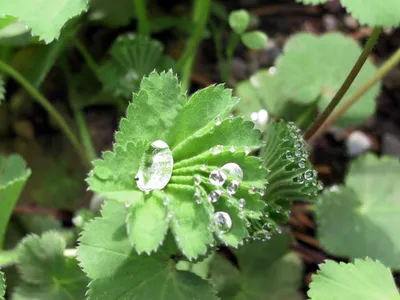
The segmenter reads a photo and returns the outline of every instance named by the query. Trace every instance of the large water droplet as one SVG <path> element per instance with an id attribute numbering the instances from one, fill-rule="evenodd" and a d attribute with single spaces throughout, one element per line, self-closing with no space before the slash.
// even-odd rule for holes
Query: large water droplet
<path id="1" fill-rule="evenodd" d="M 211 184 L 215 186 L 222 186 L 225 182 L 227 178 L 227 175 L 219 170 L 213 170 L 209 175 L 209 179 Z"/>
<path id="2" fill-rule="evenodd" d="M 219 231 L 224 233 L 229 231 L 232 227 L 232 221 L 228 213 L 221 211 L 219 211 L 215 213 L 215 222 L 219 230 Z"/>
<path id="3" fill-rule="evenodd" d="M 218 170 L 222 173 L 226 175 L 224 176 L 240 181 L 244 180 L 243 179 L 243 172 L 241 168 L 238 164 L 234 163 L 228 163 L 224 165 Z"/>
<path id="4" fill-rule="evenodd" d="M 208 201 L 212 203 L 214 203 L 218 201 L 222 193 L 220 190 L 214 190 L 216 191 L 212 191 L 208 196 Z"/>
<path id="5" fill-rule="evenodd" d="M 172 153 L 168 145 L 164 141 L 158 140 L 153 142 L 145 152 L 142 157 L 141 163 L 138 171 L 135 177 L 137 180 L 137 185 L 139 189 L 148 193 L 153 190 L 160 190 L 164 188 L 170 180 L 172 175 L 173 163 L 173 158 Z"/>

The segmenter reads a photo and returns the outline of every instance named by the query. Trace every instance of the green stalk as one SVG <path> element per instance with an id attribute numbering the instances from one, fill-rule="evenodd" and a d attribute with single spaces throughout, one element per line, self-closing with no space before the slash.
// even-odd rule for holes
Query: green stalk
<path id="1" fill-rule="evenodd" d="M 377 83 L 400 63 L 400 47 L 382 66 L 374 76 L 369 80 L 359 89 L 351 96 L 349 100 L 345 102 L 342 106 L 338 108 L 332 116 L 326 120 L 317 131 L 309 140 L 310 143 L 314 142 L 317 138 L 321 136 L 331 126 L 354 104 L 371 88 Z"/>
<path id="2" fill-rule="evenodd" d="M 209 14 L 210 8 L 211 0 L 197 0 L 193 9 L 193 18 L 196 24 L 196 30 L 190 38 L 187 46 L 184 52 L 178 61 L 175 67 L 176 71 L 182 71 L 182 90 L 185 91 L 189 88 L 190 77 L 192 69 L 194 58 L 196 54 L 198 47 L 202 37 L 203 37 Z"/>
<path id="3" fill-rule="evenodd" d="M 226 58 L 227 56 L 226 62 L 222 76 L 223 83 L 224 82 L 226 82 L 228 78 L 231 71 L 232 63 L 233 58 L 235 50 L 240 40 L 240 36 L 237 33 L 233 32 L 232 33 L 229 40 L 226 52 Z"/>
<path id="4" fill-rule="evenodd" d="M 148 35 L 150 31 L 149 21 L 148 18 L 146 5 L 147 7 L 147 1 L 145 0 L 133 0 L 133 3 L 137 14 L 138 22 L 138 32 L 143 35 Z"/>
<path id="5" fill-rule="evenodd" d="M 382 27 L 375 27 L 366 45 L 359 58 L 353 67 L 351 71 L 346 79 L 338 91 L 329 104 L 322 113 L 306 132 L 304 137 L 307 141 L 311 138 L 330 115 L 345 95 L 348 90 L 361 70 L 373 49 L 374 46 L 380 35 L 382 31 Z"/>
<path id="6" fill-rule="evenodd" d="M 4 267 L 6 267 L 12 265 L 16 263 L 18 259 L 18 249 L 16 248 L 12 250 L 8 250 L 0 251 L 0 269 Z"/>
<path id="7" fill-rule="evenodd" d="M 86 63 L 91 70 L 95 75 L 97 78 L 98 74 L 98 66 L 96 62 L 83 43 L 75 36 L 73 39 L 73 41 L 77 49 L 81 55 L 84 59 Z"/>
<path id="8" fill-rule="evenodd" d="M 35 100 L 42 106 L 55 121 L 60 129 L 62 130 L 82 160 L 83 164 L 89 168 L 91 168 L 91 163 L 87 158 L 83 149 L 82 149 L 78 139 L 73 132 L 65 120 L 61 115 L 54 107 L 49 100 L 44 97 L 36 87 L 35 87 L 28 81 L 17 71 L 9 65 L 0 60 L 0 70 L 11 76 L 13 78 L 23 87 L 24 87 L 33 98 Z"/>

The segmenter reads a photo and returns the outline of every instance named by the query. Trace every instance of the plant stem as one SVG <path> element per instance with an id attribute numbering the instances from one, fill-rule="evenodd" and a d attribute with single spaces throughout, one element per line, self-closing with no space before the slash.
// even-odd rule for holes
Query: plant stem
<path id="1" fill-rule="evenodd" d="M 309 140 L 310 143 L 312 143 L 319 137 L 333 124 L 354 104 L 371 88 L 376 84 L 386 75 L 393 69 L 400 64 L 400 47 L 382 66 L 374 76 L 369 80 L 348 99 L 350 100 L 347 101 L 333 113 L 331 117 L 327 119 L 317 131 Z"/>
<path id="2" fill-rule="evenodd" d="M 43 106 L 43 107 L 48 113 L 55 121 L 59 127 L 64 133 L 82 160 L 83 164 L 89 168 L 91 168 L 91 163 L 87 158 L 83 149 L 82 149 L 78 139 L 73 132 L 65 120 L 49 101 L 49 100 L 44 97 L 37 88 L 36 88 L 17 71 L 9 65 L 0 60 L 0 69 L 12 77 L 22 86 L 23 86 L 36 101 Z"/>
<path id="3" fill-rule="evenodd" d="M 134 6 L 135 7 L 138 19 L 138 32 L 143 35 L 148 35 L 150 30 L 149 26 L 149 22 L 147 14 L 147 10 L 146 5 L 147 7 L 147 1 L 145 0 L 133 0 Z"/>
<path id="4" fill-rule="evenodd" d="M 0 251 L 0 268 L 6 267 L 11 265 L 17 262 L 18 258 L 18 249 L 16 248 L 11 250 L 6 250 Z"/>
<path id="5" fill-rule="evenodd" d="M 231 71 L 232 65 L 232 61 L 235 50 L 240 40 L 240 36 L 237 33 L 233 32 L 232 33 L 229 40 L 226 52 L 226 60 L 222 77 L 223 82 L 226 82 L 228 78 Z"/>
<path id="6" fill-rule="evenodd" d="M 192 69 L 193 62 L 197 51 L 198 46 L 204 33 L 209 14 L 210 8 L 211 0 L 196 0 L 196 2 L 193 11 L 193 18 L 196 23 L 196 30 L 190 38 L 187 46 L 184 52 L 176 64 L 175 69 L 178 71 L 182 70 L 182 90 L 185 91 L 189 88 L 190 77 Z"/>
<path id="7" fill-rule="evenodd" d="M 93 58 L 92 56 L 86 48 L 84 44 L 75 36 L 73 39 L 73 41 L 77 49 L 84 59 L 86 63 L 91 70 L 96 76 L 97 78 L 98 74 L 98 66 L 96 62 Z"/>
<path id="8" fill-rule="evenodd" d="M 374 46 L 380 35 L 382 31 L 382 27 L 375 27 L 372 32 L 370 37 L 366 45 L 359 58 L 353 67 L 351 71 L 346 79 L 338 91 L 329 104 L 322 113 L 306 132 L 304 136 L 306 140 L 310 139 L 318 129 L 325 121 L 333 111 L 345 95 L 348 90 L 361 70 L 369 55 L 372 51 Z"/>

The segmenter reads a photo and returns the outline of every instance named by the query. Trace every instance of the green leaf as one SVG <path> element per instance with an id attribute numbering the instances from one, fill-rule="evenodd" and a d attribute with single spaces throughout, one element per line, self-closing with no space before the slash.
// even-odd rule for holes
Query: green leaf
<path id="1" fill-rule="evenodd" d="M 47 43 L 49 43 L 58 37 L 63 26 L 71 18 L 80 14 L 87 9 L 88 4 L 88 0 L 77 0 L 65 2 L 64 0 L 35 0 L 37 1 L 27 3 L 23 0 L 16 0 L 11 1 L 7 0 L 0 3 L 0 11 L 4 14 L 16 17 L 19 19 L 32 29 L 32 33 L 38 36 Z"/>
<path id="2" fill-rule="evenodd" d="M 244 45 L 248 47 L 250 49 L 258 50 L 259 49 L 263 49 L 268 39 L 266 34 L 262 32 L 257 30 L 258 31 L 251 31 L 246 33 L 241 36 L 241 39 Z"/>
<path id="3" fill-rule="evenodd" d="M 154 72 L 142 80 L 140 91 L 134 95 L 133 103 L 129 105 L 126 118 L 121 120 L 120 129 L 116 134 L 116 141 L 113 152 L 105 152 L 102 160 L 94 161 L 94 169 L 87 180 L 91 190 L 108 199 L 124 203 L 129 206 L 131 212 L 127 221 L 132 245 L 139 253 L 155 251 L 163 241 L 168 227 L 174 236 L 180 250 L 190 261 L 206 254 L 212 244 L 222 243 L 237 248 L 245 238 L 260 230 L 266 222 L 270 223 L 272 219 L 265 217 L 265 206 L 260 196 L 264 192 L 266 171 L 259 158 L 247 155 L 261 147 L 260 133 L 251 122 L 231 117 L 230 113 L 239 100 L 222 85 L 211 86 L 193 94 L 188 101 L 175 75 L 171 72 L 164 72 L 160 74 Z M 224 186 L 213 185 L 209 178 L 211 172 L 216 172 L 227 163 L 236 164 L 244 173 L 235 194 L 228 194 L 228 188 L 235 178 L 227 176 Z M 145 191 L 141 191 L 135 179 L 139 180 L 138 172 L 148 171 L 154 162 L 157 173 L 149 173 L 145 176 L 168 175 L 166 185 Z M 169 148 L 165 150 L 173 159 L 173 168 L 166 171 L 155 160 L 159 156 L 152 143 L 160 140 L 165 141 Z M 219 213 L 227 213 L 231 225 L 225 233 L 219 228 L 216 219 Z M 222 194 L 219 201 L 211 202 L 207 199 L 218 190 Z M 239 202 L 243 198 L 246 203 L 242 208 Z"/>
<path id="4" fill-rule="evenodd" d="M 400 26 L 400 11 L 398 8 L 398 1 L 396 0 L 380 1 L 382 0 L 372 0 L 368 2 L 367 6 L 363 0 L 340 0 L 345 9 L 360 21 L 361 25 L 378 26 L 382 26 L 386 27 L 393 26 Z M 301 2 L 305 4 L 310 4 L 314 5 L 327 3 L 328 0 L 296 0 L 297 2 Z"/>
<path id="5" fill-rule="evenodd" d="M 146 36 L 136 35 L 128 33 L 118 37 L 111 47 L 109 51 L 111 58 L 103 63 L 99 70 L 99 76 L 103 84 L 104 90 L 112 93 L 117 96 L 121 96 L 128 99 L 132 96 L 132 93 L 137 91 L 140 83 L 143 77 L 148 75 L 155 70 L 162 71 L 170 69 L 173 65 L 173 60 L 162 54 L 163 50 L 163 46 L 160 42 L 153 40 Z"/>
<path id="6" fill-rule="evenodd" d="M 334 187 L 322 194 L 321 199 L 317 207 L 318 233 L 320 242 L 330 252 L 338 256 L 347 256 L 351 258 L 364 257 L 368 256 L 374 259 L 378 259 L 388 266 L 400 270 L 400 259 L 397 254 L 400 250 L 397 227 L 400 226 L 398 215 L 400 211 L 400 204 L 399 200 L 400 189 L 397 183 L 400 166 L 398 159 L 390 157 L 379 158 L 371 154 L 368 154 L 360 157 L 351 164 L 350 170 L 345 180 L 346 186 Z"/>
<path id="7" fill-rule="evenodd" d="M 284 53 L 278 61 L 277 68 L 277 74 L 281 82 L 283 90 L 286 96 L 300 103 L 306 104 L 313 102 L 319 98 L 318 105 L 321 111 L 327 106 L 340 87 L 354 65 L 361 53 L 361 48 L 354 40 L 341 34 L 333 33 L 325 34 L 320 37 L 310 34 L 305 33 L 296 35 L 289 40 L 285 46 Z M 353 125 L 362 122 L 375 111 L 375 99 L 380 90 L 380 83 L 377 83 L 354 105 L 342 116 L 338 123 L 343 126 Z M 368 59 L 346 95 L 350 96 L 375 74 L 377 69 Z"/>
<path id="8" fill-rule="evenodd" d="M 5 231 L 13 210 L 25 184 L 31 174 L 30 170 L 26 168 L 26 162 L 18 155 L 11 155 L 8 157 L 0 156 L 0 249 L 2 248 Z"/>
<path id="9" fill-rule="evenodd" d="M 55 232 L 47 232 L 40 237 L 35 235 L 31 235 L 24 239 L 19 247 L 19 252 L 18 269 L 24 282 L 15 289 L 12 299 L 20 300 L 37 299 L 45 300 L 58 299 L 62 300 L 81 299 L 84 297 L 88 279 L 79 268 L 75 259 L 64 256 L 65 244 L 64 240 Z"/>
<path id="10" fill-rule="evenodd" d="M 271 300 L 290 299 L 304 299 L 298 291 L 302 277 L 302 265 L 300 260 L 295 253 L 289 251 L 289 245 L 291 241 L 291 237 L 287 234 L 279 236 L 275 236 L 269 242 L 257 242 L 250 244 L 244 246 L 234 252 L 237 259 L 238 268 L 217 254 L 211 263 L 210 270 L 212 280 L 219 292 L 219 296 L 224 300 L 234 299 L 237 300 L 260 300 L 267 299 Z"/>
<path id="11" fill-rule="evenodd" d="M 386 300 L 399 300 L 400 296 L 390 270 L 381 263 L 370 259 L 361 260 L 357 258 L 354 263 L 338 263 L 329 259 L 323 264 L 319 265 L 320 269 L 317 274 L 312 276 L 312 282 L 308 294 L 311 300 L 337 300 L 335 299 L 348 300 L 360 299 L 367 300 L 375 300 L 379 299 Z"/>
<path id="12" fill-rule="evenodd" d="M 246 30 L 250 22 L 250 16 L 249 14 L 246 10 L 242 9 L 241 10 L 237 10 L 230 13 L 229 16 L 229 24 L 231 28 L 232 28 L 234 32 L 240 35 Z"/>
<path id="13" fill-rule="evenodd" d="M 87 225 L 80 239 L 80 245 L 78 249 L 78 258 L 84 270 L 92 280 L 89 286 L 88 300 L 99 299 L 139 299 L 170 300 L 183 299 L 216 300 L 211 284 L 193 274 L 176 270 L 171 257 L 173 250 L 165 245 L 157 253 L 150 256 L 140 256 L 132 250 L 125 227 L 126 208 L 118 203 L 108 202 L 103 208 L 103 217 L 97 218 Z"/>
<path id="14" fill-rule="evenodd" d="M 0 19 L 0 45 L 10 46 L 14 46 L 16 47 L 20 46 L 24 46 L 28 44 L 32 41 L 32 37 L 28 28 L 21 22 L 19 22 L 17 18 L 11 16 L 7 16 Z"/>
<path id="15" fill-rule="evenodd" d="M 91 0 L 88 15 L 89 19 L 94 22 L 103 24 L 108 27 L 114 28 L 128 26 L 131 21 L 135 16 L 135 9 L 133 1 L 129 0 L 118 0 L 114 1 L 104 0 Z"/>
<path id="16" fill-rule="evenodd" d="M 139 253 L 144 252 L 150 254 L 151 251 L 156 251 L 163 241 L 167 232 L 169 220 L 167 216 L 168 213 L 167 208 L 163 203 L 164 200 L 162 195 L 154 195 L 142 203 L 135 203 L 130 207 L 130 211 L 127 217 L 127 230 L 129 239 L 131 243 Z"/>
<path id="17" fill-rule="evenodd" d="M 5 280 L 3 272 L 0 271 L 0 300 L 4 300 L 6 287 Z"/>

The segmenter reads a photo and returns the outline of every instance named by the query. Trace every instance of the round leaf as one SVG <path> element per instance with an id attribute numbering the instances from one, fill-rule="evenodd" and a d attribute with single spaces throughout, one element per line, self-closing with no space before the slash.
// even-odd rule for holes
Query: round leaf
<path id="1" fill-rule="evenodd" d="M 267 35 L 260 31 L 250 31 L 252 32 L 245 33 L 241 38 L 242 42 L 249 48 L 254 50 L 263 49 L 267 41 Z"/>
<path id="2" fill-rule="evenodd" d="M 241 10 L 234 11 L 230 13 L 229 18 L 229 24 L 233 31 L 240 35 L 246 30 L 250 22 L 250 17 L 249 13 L 245 10 L 241 9 Z"/>

